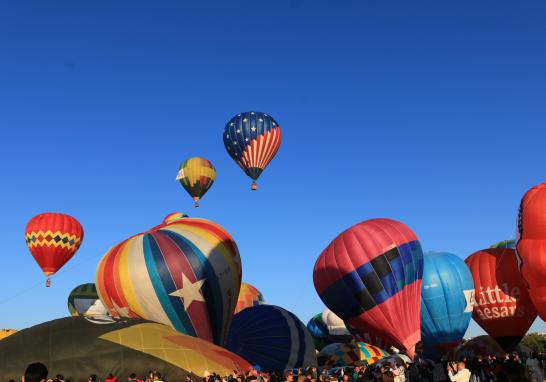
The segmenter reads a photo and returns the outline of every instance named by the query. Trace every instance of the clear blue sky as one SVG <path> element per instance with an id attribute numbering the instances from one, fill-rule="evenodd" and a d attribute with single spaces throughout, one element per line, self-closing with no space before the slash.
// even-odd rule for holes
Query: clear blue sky
<path id="1" fill-rule="evenodd" d="M 2 277 L 0 281 L 0 327 L 21 328 L 67 314 L 66 296 L 76 284 L 94 281 L 95 264 L 110 246 L 129 236 L 158 224 L 166 213 L 177 210 L 218 221 L 236 238 L 243 259 L 243 278 L 260 289 L 268 301 L 293 311 L 305 322 L 323 307 L 312 285 L 312 268 L 319 253 L 341 231 L 362 220 L 385 216 L 405 222 L 417 233 L 425 250 L 451 251 L 464 258 L 472 252 L 514 235 L 516 210 L 521 197 L 528 188 L 545 180 L 546 102 L 546 7 L 545 1 L 464 0 L 290 1 L 21 1 L 9 0 L 0 2 L 0 133 Z M 223 126 L 237 112 L 253 110 L 269 112 L 283 127 L 283 143 L 276 159 L 260 178 L 258 193 L 249 191 L 250 182 L 226 154 L 222 141 Z M 26 248 L 23 237 L 25 224 L 36 213 L 59 210 L 76 216 L 85 227 L 85 239 L 79 252 L 54 279 L 52 288 L 43 288 L 43 277 Z M 219 177 L 197 211 L 175 178 L 179 163 L 189 156 L 205 156 L 215 164 Z M 543 329 L 546 325 L 539 321 L 534 328 Z M 474 324 L 471 334 L 480 333 Z"/>

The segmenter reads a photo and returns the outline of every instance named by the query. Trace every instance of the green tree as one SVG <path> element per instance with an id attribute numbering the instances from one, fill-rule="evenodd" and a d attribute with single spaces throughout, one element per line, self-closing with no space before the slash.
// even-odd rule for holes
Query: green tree
<path id="1" fill-rule="evenodd" d="M 543 335 L 538 333 L 530 333 L 523 338 L 522 343 L 530 348 L 534 351 L 539 352 L 545 352 L 546 348 L 546 336 Z"/>

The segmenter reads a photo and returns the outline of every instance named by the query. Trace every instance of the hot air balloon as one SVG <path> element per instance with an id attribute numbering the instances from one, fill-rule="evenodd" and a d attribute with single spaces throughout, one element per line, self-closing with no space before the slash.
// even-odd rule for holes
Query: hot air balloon
<path id="1" fill-rule="evenodd" d="M 465 260 L 472 274 L 475 288 L 475 306 L 473 312 L 473 319 L 507 351 L 514 349 L 535 320 L 537 313 L 525 288 L 525 284 L 518 270 L 515 250 L 507 248 L 491 248 L 476 252 Z"/>
<path id="2" fill-rule="evenodd" d="M 330 367 L 336 367 L 355 366 L 364 363 L 370 365 L 389 355 L 387 352 L 380 348 L 363 342 L 353 342 L 349 343 L 336 343 L 326 346 L 319 354 L 319 364 Z"/>
<path id="3" fill-rule="evenodd" d="M 514 249 L 516 248 L 515 241 L 513 240 L 504 240 L 490 246 L 490 248 L 509 248 Z"/>
<path id="4" fill-rule="evenodd" d="M 522 275 L 526 282 L 529 294 L 541 318 L 546 321 L 546 182 L 530 189 L 524 196 L 521 201 L 519 209 L 517 229 L 517 240 L 516 238 L 518 259 Z"/>
<path id="5" fill-rule="evenodd" d="M 136 235 L 112 247 L 104 256 L 97 267 L 96 282 L 97 290 L 101 300 L 114 317 L 139 317 L 171 326 L 179 332 L 220 344 L 224 341 L 235 308 L 241 280 L 241 265 L 238 249 L 232 238 L 222 227 L 208 220 L 193 218 L 181 218 L 168 223 L 159 225 L 146 232 Z"/>
<path id="6" fill-rule="evenodd" d="M 316 290 L 325 305 L 361 334 L 366 334 L 362 338 L 372 338 L 368 342 L 382 347 L 397 346 L 413 357 L 415 344 L 420 341 L 420 310 L 421 282 L 423 267 L 423 253 L 417 237 L 407 226 L 394 220 L 386 219 L 372 219 L 353 226 L 335 238 L 319 257 L 315 265 L 313 277 Z"/>
<path id="7" fill-rule="evenodd" d="M 421 334 L 425 347 L 433 347 L 440 355 L 457 346 L 467 330 L 472 314 L 474 298 L 474 286 L 472 275 L 463 260 L 453 254 L 445 252 L 427 252 L 424 257 L 424 266 L 421 293 Z"/>
<path id="8" fill-rule="evenodd" d="M 100 300 L 94 283 L 87 283 L 78 286 L 71 291 L 68 298 L 68 309 L 71 316 L 103 316 L 108 314 L 108 311 Z"/>
<path id="9" fill-rule="evenodd" d="M 264 113 L 258 112 L 245 112 L 236 115 L 228 122 L 224 130 L 223 137 L 224 144 L 229 155 L 253 181 L 251 189 L 255 191 L 257 187 L 256 181 L 266 167 L 276 154 L 281 144 L 281 129 L 277 122 L 270 116 Z"/>
<path id="10" fill-rule="evenodd" d="M 74 218 L 68 215 L 60 213 L 44 213 L 35 216 L 28 222 L 25 231 L 25 237 L 26 243 L 32 255 L 46 276 L 52 276 L 73 256 L 80 246 L 83 239 L 83 229 L 80 223 Z M 46 282 L 46 286 L 50 286 L 51 282 L 49 277 Z"/>
<path id="11" fill-rule="evenodd" d="M 173 222 L 182 218 L 188 217 L 189 216 L 181 212 L 173 212 L 166 216 L 163 220 L 163 224 L 168 224 Z"/>
<path id="12" fill-rule="evenodd" d="M 14 329 L 0 329 L 0 340 L 4 339 L 16 333 L 18 331 Z"/>
<path id="13" fill-rule="evenodd" d="M 182 334 L 165 325 L 139 319 L 113 319 L 99 323 L 88 317 L 68 317 L 43 323 L 24 329 L 5 339 L 0 341 L 0 380 L 20 379 L 21 372 L 30 363 L 40 360 L 53 372 L 61 371 L 73 381 L 87 381 L 90 374 L 111 371 L 118 376 L 126 376 L 132 373 L 145 376 L 151 367 L 157 370 L 169 381 L 183 381 L 186 376 L 191 376 L 193 381 L 199 381 L 208 373 L 217 373 L 221 375 L 230 375 L 235 370 L 241 372 L 250 371 L 251 365 L 239 356 L 207 341 Z"/>
<path id="14" fill-rule="evenodd" d="M 239 355 L 254 365 L 260 366 L 262 370 L 269 372 L 278 371 L 283 371 L 287 369 L 312 366 L 317 366 L 317 360 L 313 340 L 305 326 L 294 314 L 280 307 L 269 305 L 258 305 L 243 310 L 234 316 L 226 344 L 227 349 Z"/>
<path id="15" fill-rule="evenodd" d="M 306 326 L 309 332 L 313 338 L 314 343 L 317 350 L 321 350 L 322 349 L 331 343 L 331 342 L 327 340 L 327 329 L 322 319 L 322 312 L 312 317 L 309 321 Z"/>
<path id="16" fill-rule="evenodd" d="M 214 167 L 210 161 L 204 158 L 196 157 L 189 158 L 181 164 L 176 178 L 193 199 L 195 208 L 199 206 L 199 201 L 213 184 L 216 177 L 216 172 Z"/>
<path id="17" fill-rule="evenodd" d="M 466 358 L 470 359 L 474 359 L 480 356 L 484 357 L 491 356 L 500 357 L 505 357 L 506 353 L 498 343 L 491 337 L 487 335 L 483 335 L 481 336 L 475 337 L 454 349 L 449 352 L 446 358 L 450 360 L 462 360 Z"/>
<path id="18" fill-rule="evenodd" d="M 242 282 L 237 303 L 235 310 L 235 314 L 246 308 L 258 305 L 265 304 L 265 301 L 261 292 L 251 285 L 247 283 Z"/>

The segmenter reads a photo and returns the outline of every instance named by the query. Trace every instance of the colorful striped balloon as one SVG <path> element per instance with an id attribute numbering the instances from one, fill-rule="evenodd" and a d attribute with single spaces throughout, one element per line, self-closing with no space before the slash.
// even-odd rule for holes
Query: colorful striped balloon
<path id="1" fill-rule="evenodd" d="M 186 217 L 162 224 L 146 232 L 134 236 L 114 246 L 104 256 L 97 267 L 96 284 L 99 295 L 104 304 L 115 317 L 138 317 L 169 325 L 180 332 L 217 343 L 222 344 L 227 334 L 239 292 L 241 280 L 241 264 L 238 249 L 233 239 L 222 227 L 208 220 Z"/>
<path id="2" fill-rule="evenodd" d="M 270 116 L 264 113 L 258 112 L 244 112 L 236 115 L 227 123 L 223 135 L 223 139 L 226 150 L 231 157 L 248 176 L 254 180 L 252 184 L 252 190 L 256 189 L 256 181 L 266 167 L 276 154 L 281 144 L 281 129 L 277 122 Z"/>
<path id="3" fill-rule="evenodd" d="M 337 367 L 354 366 L 364 363 L 370 365 L 389 355 L 387 352 L 380 348 L 364 342 L 354 342 L 344 344 L 338 343 L 327 346 L 319 354 L 319 361 L 322 365 L 332 367 L 336 366 Z"/>
<path id="4" fill-rule="evenodd" d="M 199 201 L 213 184 L 216 177 L 216 171 L 212 163 L 208 159 L 197 157 L 189 158 L 181 164 L 176 178 L 193 199 L 195 208 L 199 206 Z"/>
<path id="5" fill-rule="evenodd" d="M 265 301 L 261 292 L 251 285 L 247 283 L 242 282 L 241 287 L 239 294 L 235 311 L 235 314 L 246 308 L 258 305 L 265 304 Z"/>

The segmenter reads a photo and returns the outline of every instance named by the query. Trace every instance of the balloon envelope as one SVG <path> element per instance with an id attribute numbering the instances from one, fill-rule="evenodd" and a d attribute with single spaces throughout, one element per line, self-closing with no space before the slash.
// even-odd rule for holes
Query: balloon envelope
<path id="1" fill-rule="evenodd" d="M 236 115 L 228 122 L 224 130 L 223 139 L 226 150 L 231 157 L 247 175 L 255 181 L 261 174 L 265 168 L 277 153 L 281 143 L 281 130 L 279 125 L 270 115 L 260 112 L 244 112 Z"/>
<path id="2" fill-rule="evenodd" d="M 196 157 L 189 158 L 181 164 L 176 178 L 182 186 L 194 200 L 198 207 L 198 201 L 200 200 L 213 184 L 216 177 L 216 170 L 210 161 L 204 158 Z"/>
<path id="3" fill-rule="evenodd" d="M 453 254 L 445 252 L 427 252 L 424 257 L 424 265 L 421 295 L 421 328 L 422 340 L 426 347 L 431 346 L 442 353 L 458 345 L 467 330 L 472 315 L 474 296 L 474 285 L 471 273 L 463 260 Z"/>
<path id="4" fill-rule="evenodd" d="M 475 253 L 468 257 L 465 261 L 471 271 L 475 288 L 475 300 L 476 304 L 473 311 L 473 319 L 508 352 L 515 348 L 535 320 L 537 313 L 525 288 L 525 284 L 518 270 L 515 250 L 507 248 L 489 248 Z"/>
<path id="5" fill-rule="evenodd" d="M 517 239 L 517 252 L 522 275 L 526 282 L 529 294 L 541 318 L 546 321 L 546 182 L 530 189 L 523 197 L 520 206 L 518 216 Z"/>
<path id="6" fill-rule="evenodd" d="M 258 305 L 243 310 L 234 316 L 226 344 L 226 348 L 242 357 L 254 365 L 259 365 L 261 369 L 269 372 L 317 365 L 316 353 L 312 338 L 305 326 L 295 315 L 280 307 L 269 305 Z"/>
<path id="7" fill-rule="evenodd" d="M 100 298 L 112 315 L 124 317 L 140 317 L 171 326 L 180 332 L 222 344 L 226 336 L 239 292 L 241 276 L 241 265 L 238 249 L 232 238 L 222 227 L 208 220 L 193 218 L 181 218 L 168 223 L 159 225 L 146 232 L 134 236 L 114 246 L 104 255 L 97 268 L 96 284 Z"/>
<path id="8" fill-rule="evenodd" d="M 237 303 L 235 310 L 235 314 L 246 308 L 258 305 L 265 304 L 265 301 L 261 292 L 251 285 L 247 283 L 242 282 Z"/>
<path id="9" fill-rule="evenodd" d="M 1 329 L 0 332 L 0 340 L 1 340 L 10 336 L 16 333 L 18 331 L 14 329 Z"/>
<path id="10" fill-rule="evenodd" d="M 353 226 L 335 238 L 319 257 L 315 265 L 313 277 L 316 290 L 326 306 L 359 332 L 370 338 L 367 342 L 383 347 L 394 346 L 404 349 L 412 357 L 416 343 L 420 340 L 420 309 L 421 283 L 423 267 L 423 255 L 419 241 L 413 232 L 402 223 L 388 219 L 372 219 Z"/>
<path id="11" fill-rule="evenodd" d="M 68 215 L 60 213 L 44 213 L 35 216 L 28 222 L 25 231 L 25 237 L 26 243 L 32 255 L 46 276 L 52 275 L 58 271 L 75 253 L 79 248 L 83 239 L 83 229 L 80 223 L 74 218 Z"/>
<path id="12" fill-rule="evenodd" d="M 370 365 L 389 355 L 387 352 L 380 348 L 363 342 L 353 342 L 349 343 L 335 343 L 327 346 L 319 354 L 319 364 L 330 367 L 340 367 L 361 365 L 363 363 Z"/>
<path id="13" fill-rule="evenodd" d="M 99 321 L 86 317 L 69 317 L 44 323 L 22 330 L 0 342 L 0 379 L 4 381 L 20 378 L 21 374 L 29 363 L 39 361 L 45 364 L 49 369 L 51 374 L 61 372 L 67 380 L 78 381 L 88 380 L 90 374 L 111 372 L 118 377 L 125 377 L 134 372 L 138 375 L 146 375 L 150 369 L 157 369 L 167 381 L 180 381 L 189 374 L 196 380 L 204 375 L 206 371 L 215 372 L 221 375 L 229 375 L 235 370 L 249 370 L 251 365 L 240 357 L 207 341 L 181 334 L 167 326 L 139 319 L 130 319 Z"/>
<path id="14" fill-rule="evenodd" d="M 509 248 L 514 249 L 516 248 L 516 244 L 514 240 L 505 240 L 501 241 L 492 245 L 491 244 L 491 248 Z"/>
<path id="15" fill-rule="evenodd" d="M 78 286 L 71 291 L 68 298 L 68 309 L 71 316 L 86 316 L 107 315 L 108 311 L 104 306 L 100 300 L 94 283 L 86 283 Z"/>

